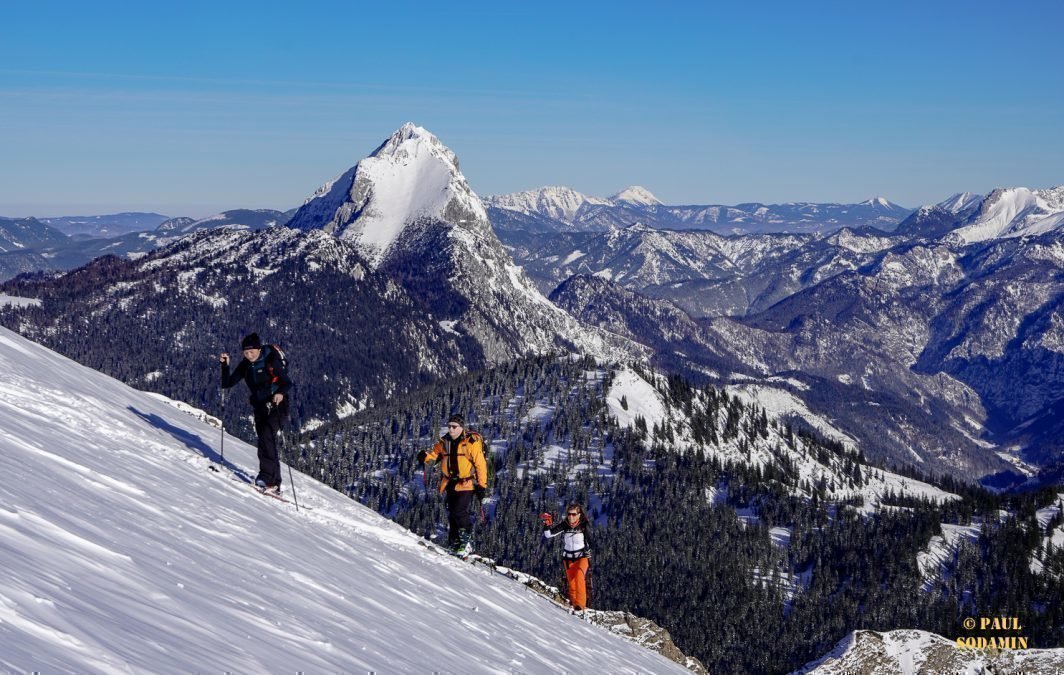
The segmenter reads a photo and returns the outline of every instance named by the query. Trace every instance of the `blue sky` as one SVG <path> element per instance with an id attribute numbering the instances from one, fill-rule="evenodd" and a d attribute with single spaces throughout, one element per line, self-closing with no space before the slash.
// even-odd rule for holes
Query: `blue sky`
<path id="1" fill-rule="evenodd" d="M 474 190 L 482 196 L 560 184 L 601 197 L 638 183 L 672 204 L 808 201 L 859 201 L 878 195 L 911 207 L 966 190 L 985 192 L 996 186 L 1047 187 L 1064 183 L 1064 2 L 903 2 L 413 3 L 241 3 L 0 2 L 6 32 L 0 44 L 0 216 L 52 216 L 148 209 L 170 215 L 204 216 L 230 208 L 293 208 L 323 183 L 358 162 L 406 120 L 425 126 L 455 151 Z"/>

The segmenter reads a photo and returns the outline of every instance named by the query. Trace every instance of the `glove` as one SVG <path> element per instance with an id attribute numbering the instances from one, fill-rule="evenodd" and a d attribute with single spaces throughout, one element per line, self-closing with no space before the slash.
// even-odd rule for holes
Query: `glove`
<path id="1" fill-rule="evenodd" d="M 545 512 L 540 515 L 540 519 L 543 521 L 544 527 L 548 528 L 553 525 L 553 516 L 549 513 Z"/>
<path id="2" fill-rule="evenodd" d="M 418 453 L 417 457 L 417 461 L 422 464 L 425 463 L 427 455 L 427 451 L 423 450 L 422 450 Z"/>
<path id="3" fill-rule="evenodd" d="M 474 495 L 477 500 L 482 501 L 486 494 L 486 488 L 478 485 L 474 487 Z"/>

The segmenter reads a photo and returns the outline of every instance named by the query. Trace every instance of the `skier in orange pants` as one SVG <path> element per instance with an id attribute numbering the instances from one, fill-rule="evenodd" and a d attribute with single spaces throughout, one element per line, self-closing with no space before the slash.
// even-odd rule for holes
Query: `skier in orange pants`
<path id="1" fill-rule="evenodd" d="M 586 576 L 588 572 L 591 547 L 589 531 L 590 527 L 583 509 L 579 504 L 573 503 L 567 507 L 565 521 L 554 525 L 552 515 L 548 513 L 540 514 L 544 525 L 544 538 L 551 538 L 563 535 L 563 549 L 562 557 L 568 583 L 569 600 L 575 610 L 581 611 L 587 607 L 587 597 Z"/>

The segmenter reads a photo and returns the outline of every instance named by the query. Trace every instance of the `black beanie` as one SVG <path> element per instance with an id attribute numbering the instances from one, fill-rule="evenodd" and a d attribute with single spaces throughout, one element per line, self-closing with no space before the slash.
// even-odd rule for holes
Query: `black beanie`
<path id="1" fill-rule="evenodd" d="M 465 424 L 463 415 L 458 414 L 454 414 L 448 419 L 448 424 L 455 423 L 464 428 Z"/>
<path id="2" fill-rule="evenodd" d="M 262 343 L 257 333 L 252 333 L 243 338 L 241 345 L 241 350 L 252 349 L 261 349 Z"/>

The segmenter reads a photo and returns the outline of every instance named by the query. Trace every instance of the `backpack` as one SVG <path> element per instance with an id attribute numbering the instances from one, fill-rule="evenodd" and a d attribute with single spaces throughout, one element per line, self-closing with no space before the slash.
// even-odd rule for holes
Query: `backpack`
<path id="1" fill-rule="evenodd" d="M 289 365 L 287 357 L 284 351 L 277 345 L 272 343 L 267 345 L 277 356 L 280 361 L 285 373 L 288 373 Z M 267 357 L 269 356 L 267 353 Z"/>
<path id="2" fill-rule="evenodd" d="M 467 433 L 480 437 L 484 460 L 485 458 L 486 472 L 485 481 L 489 489 L 495 482 L 495 466 L 494 457 L 492 453 L 489 440 L 480 432 L 467 429 Z"/>

